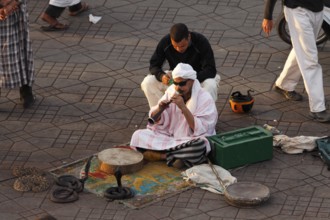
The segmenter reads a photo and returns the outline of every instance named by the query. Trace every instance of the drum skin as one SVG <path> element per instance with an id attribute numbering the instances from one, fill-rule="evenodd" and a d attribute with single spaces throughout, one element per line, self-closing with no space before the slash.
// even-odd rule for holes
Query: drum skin
<path id="1" fill-rule="evenodd" d="M 122 174 L 127 174 L 136 172 L 141 169 L 142 169 L 143 165 L 143 154 L 137 151 L 130 149 L 119 147 L 114 147 L 116 148 L 112 148 L 101 151 L 98 155 L 99 162 L 100 162 L 99 166 L 99 170 L 108 174 L 109 174 L 113 175 L 115 172 L 117 168 L 119 168 Z"/>
<path id="2" fill-rule="evenodd" d="M 227 203 L 233 206 L 243 208 L 251 208 L 256 206 L 268 200 L 270 196 L 270 191 L 268 187 L 259 183 L 253 182 L 238 182 L 228 186 L 224 192 L 225 200 Z"/>

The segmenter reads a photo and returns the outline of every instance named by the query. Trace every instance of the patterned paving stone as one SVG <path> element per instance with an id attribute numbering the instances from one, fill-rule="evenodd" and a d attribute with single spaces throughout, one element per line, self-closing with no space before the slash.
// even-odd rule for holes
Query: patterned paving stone
<path id="1" fill-rule="evenodd" d="M 18 90 L 1 89 L 0 102 L 0 219 L 29 219 L 34 220 L 47 215 L 63 220 L 81 219 L 155 219 L 170 220 L 177 219 L 226 220 L 257 219 L 324 220 L 330 218 L 330 174 L 324 162 L 318 157 L 306 152 L 298 155 L 289 155 L 282 152 L 280 148 L 274 148 L 274 158 L 270 160 L 230 170 L 240 181 L 253 181 L 265 184 L 271 191 L 271 199 L 266 203 L 250 210 L 229 206 L 222 196 L 197 188 L 192 189 L 163 200 L 139 210 L 133 210 L 119 203 L 107 201 L 90 193 L 82 193 L 78 202 L 67 204 L 55 204 L 48 199 L 50 191 L 42 193 L 19 193 L 12 189 L 14 178 L 10 170 L 15 166 L 36 166 L 45 170 L 49 170 L 88 156 L 107 148 L 129 142 L 131 135 L 135 130 L 147 126 L 148 103 L 139 85 L 148 72 L 149 60 L 160 38 L 167 33 L 173 23 L 184 22 L 190 29 L 204 34 L 209 40 L 214 50 L 217 68 L 221 78 L 217 106 L 219 114 L 217 133 L 253 125 L 271 124 L 288 136 L 323 136 L 329 134 L 330 125 L 314 122 L 308 115 L 308 99 L 302 80 L 296 88 L 304 97 L 303 102 L 289 102 L 271 88 L 282 68 L 291 47 L 279 39 L 275 31 L 266 39 L 261 31 L 261 23 L 263 15 L 263 5 L 257 0 L 246 1 L 240 0 L 159 0 L 155 1 L 139 0 L 87 0 L 91 10 L 76 17 L 69 16 L 66 9 L 59 21 L 70 24 L 69 30 L 58 32 L 40 32 L 40 25 L 44 24 L 38 17 L 46 8 L 48 1 L 30 0 L 28 4 L 30 11 L 30 29 L 33 42 L 36 74 L 34 89 L 37 96 L 36 104 L 30 109 L 24 110 L 21 105 Z M 239 90 L 244 93 L 253 88 L 255 101 L 253 110 L 247 114 L 236 114 L 231 111 L 228 101 L 231 93 Z M 319 46 L 319 59 L 324 71 L 324 85 L 326 100 L 330 99 L 330 72 L 329 57 L 330 46 L 328 42 Z M 93 24 L 88 21 L 89 13 L 102 17 L 99 23 Z M 275 9 L 275 16 L 280 10 L 280 3 Z"/>

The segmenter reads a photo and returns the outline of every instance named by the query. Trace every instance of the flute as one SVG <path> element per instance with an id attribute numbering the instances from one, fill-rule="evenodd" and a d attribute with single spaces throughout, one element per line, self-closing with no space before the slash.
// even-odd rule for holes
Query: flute
<path id="1" fill-rule="evenodd" d="M 151 124 L 154 124 L 158 119 L 161 115 L 162 113 L 172 101 L 171 99 L 170 101 L 166 103 L 164 107 L 160 107 L 155 111 L 157 111 L 153 116 L 148 118 L 148 122 Z M 175 94 L 179 94 L 176 90 L 175 93 Z"/>

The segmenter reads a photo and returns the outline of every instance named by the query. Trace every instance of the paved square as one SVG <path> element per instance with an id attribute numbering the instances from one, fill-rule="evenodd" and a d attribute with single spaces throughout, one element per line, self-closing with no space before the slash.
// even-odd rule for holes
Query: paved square
<path id="1" fill-rule="evenodd" d="M 39 193 L 20 193 L 12 189 L 14 178 L 10 171 L 15 165 L 34 166 L 46 170 L 77 160 L 115 145 L 127 143 L 135 130 L 146 126 L 148 105 L 139 84 L 148 72 L 149 60 L 158 42 L 174 23 L 181 22 L 186 23 L 190 30 L 200 32 L 208 38 L 214 51 L 218 73 L 222 76 L 217 105 L 219 116 L 217 131 L 222 132 L 249 126 L 268 124 L 276 126 L 286 135 L 329 136 L 330 125 L 317 123 L 308 117 L 309 112 L 307 96 L 302 80 L 296 89 L 304 95 L 304 102 L 289 102 L 271 89 L 284 64 L 291 47 L 280 40 L 275 29 L 269 38 L 265 38 L 261 30 L 263 14 L 263 1 L 257 0 L 101 0 L 87 0 L 91 10 L 76 17 L 69 16 L 67 9 L 59 20 L 70 25 L 67 31 L 42 32 L 39 27 L 45 24 L 38 18 L 49 2 L 42 0 L 29 0 L 30 28 L 35 60 L 36 76 L 34 91 L 37 97 L 36 104 L 30 109 L 24 110 L 20 102 L 18 89 L 11 90 L 1 89 L 0 104 L 0 219 L 37 219 L 48 214 L 59 220 L 108 219 L 143 220 L 148 219 L 231 220 L 256 219 L 325 220 L 330 218 L 330 172 L 320 158 L 308 153 L 290 155 L 283 153 L 280 149 L 274 148 L 274 159 L 267 161 L 231 170 L 232 174 L 240 181 L 255 181 L 267 185 L 271 191 L 271 199 L 263 205 L 252 209 L 242 209 L 230 206 L 224 201 L 223 197 L 197 188 L 189 190 L 140 210 L 133 210 L 115 202 L 109 202 L 90 193 L 80 193 L 78 201 L 68 204 L 55 204 L 48 199 L 50 191 Z M 228 100 L 231 93 L 238 90 L 244 93 L 249 89 L 254 89 L 255 106 L 250 114 L 236 114 L 231 111 Z M 319 61 L 323 68 L 326 99 L 330 101 L 330 42 L 319 46 Z M 103 17 L 97 24 L 89 23 L 88 14 Z M 281 3 L 277 3 L 275 14 L 279 12 Z"/>

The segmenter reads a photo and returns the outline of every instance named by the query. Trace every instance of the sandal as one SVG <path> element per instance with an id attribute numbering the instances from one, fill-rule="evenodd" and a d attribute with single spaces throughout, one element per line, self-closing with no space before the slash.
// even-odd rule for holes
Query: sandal
<path id="1" fill-rule="evenodd" d="M 69 13 L 70 16 L 75 16 L 83 12 L 88 10 L 89 8 L 88 4 L 84 2 L 82 2 L 81 5 L 82 6 L 79 10 L 75 11 Z"/>
<path id="2" fill-rule="evenodd" d="M 68 29 L 69 26 L 65 24 L 58 23 L 54 25 L 44 26 L 42 26 L 40 27 L 42 31 L 48 32 L 53 31 L 65 30 Z"/>

